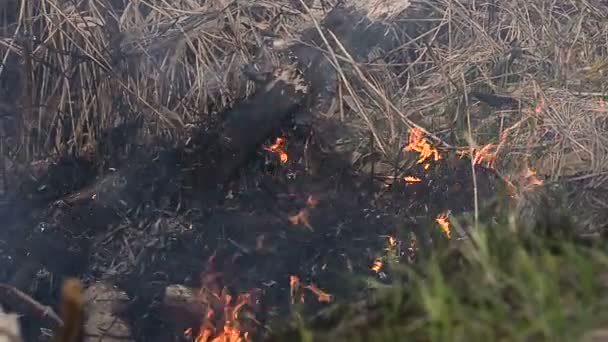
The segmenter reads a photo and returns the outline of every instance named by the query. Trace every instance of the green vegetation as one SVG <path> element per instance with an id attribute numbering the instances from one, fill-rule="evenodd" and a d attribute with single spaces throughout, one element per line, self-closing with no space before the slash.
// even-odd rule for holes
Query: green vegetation
<path id="1" fill-rule="evenodd" d="M 562 218 L 555 217 L 549 222 L 554 229 L 548 235 L 546 227 L 535 226 L 532 230 L 517 229 L 521 226 L 510 220 L 482 225 L 465 241 L 453 242 L 453 247 L 432 251 L 431 256 L 414 267 L 392 264 L 390 272 L 400 275 L 400 280 L 387 289 L 380 290 L 364 306 L 360 303 L 335 307 L 319 316 L 307 325 L 303 323 L 277 340 L 293 341 L 297 335 L 300 341 L 539 341 L 578 341 L 587 336 L 600 333 L 608 318 L 607 279 L 608 255 L 599 241 L 584 241 L 571 235 L 573 226 Z"/>

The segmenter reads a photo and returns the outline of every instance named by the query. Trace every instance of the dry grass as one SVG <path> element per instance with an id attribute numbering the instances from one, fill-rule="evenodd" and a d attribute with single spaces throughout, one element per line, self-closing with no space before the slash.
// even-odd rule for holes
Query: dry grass
<path id="1" fill-rule="evenodd" d="M 553 182 L 575 176 L 589 188 L 604 189 L 607 171 L 606 106 L 601 107 L 600 98 L 606 94 L 606 74 L 608 70 L 608 6 L 600 0 L 570 1 L 499 1 L 492 3 L 473 0 L 351 1 L 356 7 L 365 8 L 371 18 L 384 22 L 403 43 L 392 51 L 375 51 L 365 62 L 355 61 L 348 50 L 333 34 L 325 32 L 323 49 L 338 72 L 338 97 L 328 109 L 315 114 L 317 120 L 340 120 L 349 133 L 333 142 L 336 148 L 352 153 L 355 162 L 370 154 L 369 137 L 372 132 L 375 147 L 389 167 L 407 140 L 407 129 L 416 126 L 424 129 L 443 148 L 477 148 L 509 133 L 501 148 L 499 170 L 506 175 L 526 164 Z M 23 162 L 51 153 L 80 152 L 95 141 L 101 130 L 143 114 L 149 135 L 179 135 L 183 125 L 224 109 L 254 90 L 240 68 L 255 62 L 263 70 L 279 63 L 268 43 L 278 49 L 290 42 L 297 42 L 304 27 L 322 26 L 321 19 L 332 1 L 305 1 L 99 0 L 68 2 L 54 0 L 14 1 L 5 4 L 17 8 L 18 17 L 6 26 L 0 44 L 4 77 L 10 67 L 20 70 L 15 81 L 21 93 L 12 108 L 20 114 L 6 143 Z M 521 107 L 496 111 L 480 104 L 469 95 L 472 90 L 491 91 L 521 100 Z M 595 195 L 604 191 L 584 195 L 598 208 L 608 201 Z M 416 37 L 405 28 L 418 24 Z"/>

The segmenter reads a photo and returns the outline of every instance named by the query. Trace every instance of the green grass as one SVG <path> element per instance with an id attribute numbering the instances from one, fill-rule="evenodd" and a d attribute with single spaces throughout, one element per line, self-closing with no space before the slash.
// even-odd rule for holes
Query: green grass
<path id="1" fill-rule="evenodd" d="M 553 220 L 554 228 L 549 235 L 550 229 L 518 230 L 515 224 L 506 222 L 482 226 L 467 240 L 452 248 L 433 251 L 430 257 L 415 267 L 396 264 L 390 270 L 402 279 L 387 289 L 380 290 L 362 306 L 361 303 L 338 306 L 308 323 L 298 322 L 297 327 L 278 337 L 278 341 L 516 341 L 579 341 L 588 334 L 606 325 L 608 316 L 606 280 L 608 256 L 601 243 L 584 243 L 577 241 L 572 234 L 554 234 L 558 230 L 569 232 L 572 227 L 559 218 Z"/>

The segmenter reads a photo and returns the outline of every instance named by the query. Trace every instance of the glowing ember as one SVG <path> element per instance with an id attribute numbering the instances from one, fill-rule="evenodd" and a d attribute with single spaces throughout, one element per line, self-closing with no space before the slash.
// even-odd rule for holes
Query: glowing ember
<path id="1" fill-rule="evenodd" d="M 310 214 L 308 209 L 304 208 L 299 211 L 298 214 L 294 215 L 288 217 L 288 220 L 294 225 L 303 225 L 309 229 L 309 230 L 314 231 L 313 227 L 311 225 L 309 220 Z"/>
<path id="2" fill-rule="evenodd" d="M 407 176 L 403 178 L 405 182 L 410 184 L 413 183 L 421 182 L 423 180 L 419 178 L 414 176 Z"/>
<path id="3" fill-rule="evenodd" d="M 382 262 L 381 258 L 376 258 L 373 263 L 370 269 L 376 273 L 379 273 L 383 266 L 383 262 Z"/>
<path id="4" fill-rule="evenodd" d="M 268 147 L 264 147 L 264 149 L 270 152 L 272 152 L 278 155 L 281 163 L 283 164 L 287 163 L 288 159 L 288 155 L 285 150 L 286 143 L 286 139 L 279 136 L 276 140 L 275 144 L 272 145 Z"/>
<path id="5" fill-rule="evenodd" d="M 484 164 L 488 168 L 495 168 L 496 164 L 498 150 L 498 146 L 495 144 L 488 144 L 484 146 L 478 151 L 474 151 L 473 161 L 475 165 L 480 165 Z"/>
<path id="6" fill-rule="evenodd" d="M 315 284 L 311 284 L 305 287 L 305 288 L 309 290 L 315 294 L 316 295 L 319 302 L 331 302 L 332 300 L 332 296 L 326 292 L 317 287 Z"/>
<path id="7" fill-rule="evenodd" d="M 411 128 L 409 139 L 409 144 L 403 149 L 406 151 L 414 151 L 420 154 L 419 158 L 417 161 L 418 165 L 427 162 L 424 167 L 426 171 L 430 166 L 428 161 L 432 159 L 436 161 L 440 160 L 441 157 L 437 149 L 434 148 L 425 137 L 423 131 L 419 128 Z"/>
<path id="8" fill-rule="evenodd" d="M 448 215 L 447 213 L 439 215 L 436 219 L 436 221 L 440 226 L 447 238 L 450 239 L 451 235 L 449 223 L 448 218 L 447 220 Z"/>

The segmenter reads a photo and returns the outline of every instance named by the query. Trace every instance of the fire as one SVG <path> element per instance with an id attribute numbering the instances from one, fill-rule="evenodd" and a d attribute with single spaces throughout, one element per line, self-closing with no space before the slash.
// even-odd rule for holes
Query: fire
<path id="1" fill-rule="evenodd" d="M 524 186 L 527 187 L 533 187 L 542 185 L 544 183 L 543 180 L 539 179 L 534 171 L 529 168 L 526 168 L 523 175 L 524 182 L 525 182 Z"/>
<path id="2" fill-rule="evenodd" d="M 302 303 L 304 302 L 304 298 L 301 292 L 301 283 L 299 277 L 296 275 L 291 275 L 290 278 L 290 293 L 291 303 L 294 304 L 298 301 Z"/>
<path id="3" fill-rule="evenodd" d="M 309 229 L 309 230 L 314 231 L 313 227 L 311 225 L 309 220 L 310 214 L 308 209 L 304 208 L 299 211 L 298 214 L 289 216 L 288 219 L 292 225 L 303 225 Z"/>
<path id="4" fill-rule="evenodd" d="M 316 295 L 319 302 L 331 302 L 332 300 L 332 295 L 331 295 L 317 287 L 316 285 L 311 283 L 311 284 L 305 287 L 307 289 L 314 293 Z"/>
<path id="5" fill-rule="evenodd" d="M 249 333 L 241 330 L 239 326 L 239 315 L 245 306 L 253 306 L 251 294 L 247 293 L 239 295 L 235 300 L 224 287 L 219 294 L 213 293 L 211 291 L 203 289 L 201 293 L 203 299 L 209 300 L 206 317 L 201 324 L 198 334 L 193 342 L 241 342 L 252 341 L 249 337 Z M 213 322 L 219 317 L 223 325 L 219 330 Z M 183 333 L 188 337 L 193 336 L 193 329 L 189 328 Z M 222 307 L 221 314 L 217 316 L 216 309 L 220 306 Z"/>
<path id="6" fill-rule="evenodd" d="M 494 169 L 496 165 L 498 150 L 498 145 L 494 144 L 488 144 L 484 146 L 478 151 L 474 151 L 473 160 L 475 165 L 480 165 L 485 163 L 485 166 L 488 168 Z"/>
<path id="7" fill-rule="evenodd" d="M 441 159 L 441 157 L 438 150 L 432 146 L 426 138 L 425 139 L 424 132 L 419 128 L 415 127 L 411 129 L 409 139 L 409 144 L 403 149 L 406 151 L 414 151 L 420 154 L 417 164 L 421 164 L 425 163 L 424 167 L 426 171 L 430 166 L 428 161 L 432 160 L 437 161 Z"/>
<path id="8" fill-rule="evenodd" d="M 370 269 L 376 273 L 379 273 L 383 266 L 383 263 L 381 258 L 376 258 L 373 263 Z"/>
<path id="9" fill-rule="evenodd" d="M 447 238 L 450 239 L 451 237 L 451 233 L 448 218 L 447 220 L 448 214 L 446 213 L 442 214 L 440 214 L 436 219 L 436 221 L 440 226 Z"/>
<path id="10" fill-rule="evenodd" d="M 268 147 L 264 147 L 264 149 L 270 152 L 274 153 L 278 155 L 281 163 L 283 164 L 287 163 L 288 159 L 288 154 L 287 154 L 285 149 L 286 143 L 286 139 L 281 137 L 278 137 L 273 145 L 272 145 Z"/>
<path id="11" fill-rule="evenodd" d="M 405 178 L 404 176 L 404 181 L 409 184 L 414 183 L 420 182 L 423 180 L 419 178 L 414 176 L 406 176 Z"/>
<path id="12" fill-rule="evenodd" d="M 301 290 L 306 289 L 310 291 L 317 296 L 317 300 L 320 302 L 331 302 L 333 298 L 330 294 L 321 289 L 316 285 L 312 283 L 306 286 L 302 286 L 300 279 L 297 275 L 290 275 L 290 290 L 291 302 L 293 305 L 297 301 L 304 303 L 304 298 Z"/>

